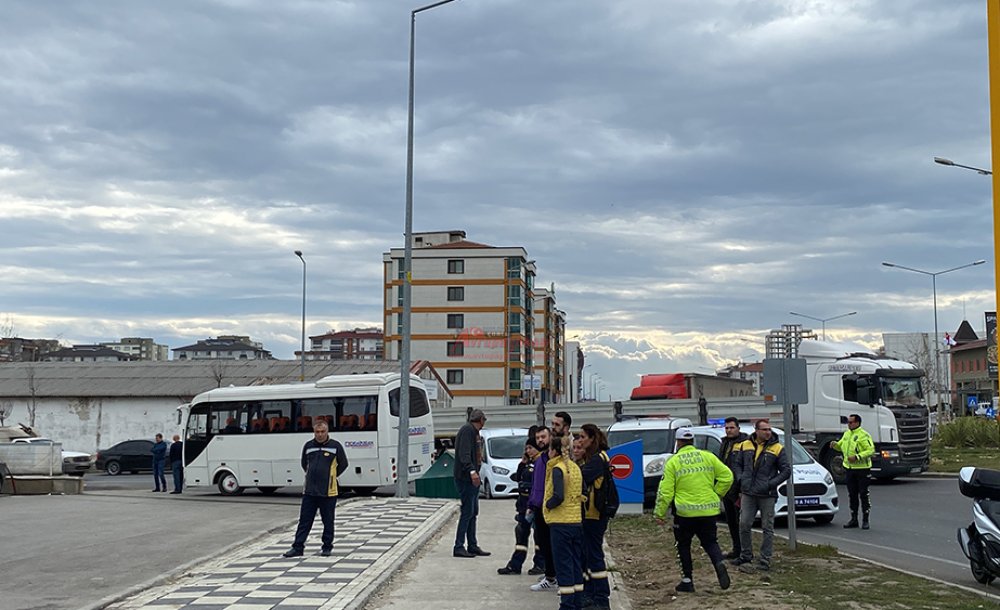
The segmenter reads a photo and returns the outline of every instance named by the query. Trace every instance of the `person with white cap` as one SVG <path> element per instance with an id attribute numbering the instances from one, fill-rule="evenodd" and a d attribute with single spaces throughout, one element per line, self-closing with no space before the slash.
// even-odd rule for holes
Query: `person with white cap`
<path id="1" fill-rule="evenodd" d="M 694 434 L 691 428 L 679 428 L 675 434 L 677 451 L 666 463 L 659 487 L 653 515 L 659 525 L 664 525 L 668 508 L 673 504 L 674 520 L 673 530 L 682 571 L 682 581 L 674 588 L 679 592 L 695 592 L 692 576 L 693 568 L 691 553 L 691 542 L 696 535 L 714 567 L 721 589 L 729 589 L 730 579 L 726 568 L 723 554 L 717 540 L 716 521 L 722 507 L 721 499 L 733 483 L 733 473 L 715 454 L 694 447 Z"/>

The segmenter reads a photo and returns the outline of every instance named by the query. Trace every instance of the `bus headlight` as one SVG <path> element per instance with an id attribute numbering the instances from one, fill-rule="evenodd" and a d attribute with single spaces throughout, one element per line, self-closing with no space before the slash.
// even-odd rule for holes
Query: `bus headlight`
<path id="1" fill-rule="evenodd" d="M 499 475 L 504 476 L 508 475 L 510 471 L 507 469 L 499 466 L 493 465 L 491 469 L 493 473 Z"/>
<path id="2" fill-rule="evenodd" d="M 658 458 L 653 460 L 645 467 L 644 471 L 645 475 L 661 475 L 663 472 L 665 462 L 665 458 Z"/>

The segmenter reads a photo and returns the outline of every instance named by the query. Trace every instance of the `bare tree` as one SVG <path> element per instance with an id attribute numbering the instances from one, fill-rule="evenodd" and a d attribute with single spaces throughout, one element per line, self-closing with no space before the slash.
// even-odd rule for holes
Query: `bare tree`
<path id="1" fill-rule="evenodd" d="M 13 403 L 10 401 L 2 401 L 0 404 L 0 427 L 2 427 L 6 424 L 5 420 L 10 417 L 13 411 Z"/>
<path id="2" fill-rule="evenodd" d="M 220 358 L 213 361 L 209 368 L 217 388 L 221 388 L 225 379 L 228 366 L 228 361 Z"/>
<path id="3" fill-rule="evenodd" d="M 36 372 L 34 362 L 25 367 L 28 384 L 29 396 L 28 406 L 29 422 L 29 426 L 34 428 L 35 424 L 36 411 L 37 407 L 37 393 Z"/>
<path id="4" fill-rule="evenodd" d="M 0 323 L 0 338 L 11 338 L 15 336 L 14 332 L 15 328 L 12 316 L 8 313 L 5 318 Z"/>

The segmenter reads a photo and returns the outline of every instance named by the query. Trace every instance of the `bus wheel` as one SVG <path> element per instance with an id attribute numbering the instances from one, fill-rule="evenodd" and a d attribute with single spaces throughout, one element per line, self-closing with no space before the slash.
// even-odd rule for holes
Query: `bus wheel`
<path id="1" fill-rule="evenodd" d="M 268 496 L 274 495 L 279 488 L 277 487 L 257 487 L 261 494 Z"/>
<path id="2" fill-rule="evenodd" d="M 225 471 L 218 479 L 218 490 L 224 495 L 238 495 L 243 492 L 243 488 L 238 485 L 238 482 L 234 474 Z"/>

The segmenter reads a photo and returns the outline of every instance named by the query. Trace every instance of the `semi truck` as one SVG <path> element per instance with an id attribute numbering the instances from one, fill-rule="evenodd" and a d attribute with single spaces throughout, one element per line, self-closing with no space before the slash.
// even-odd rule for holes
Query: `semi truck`
<path id="1" fill-rule="evenodd" d="M 792 427 L 795 435 L 839 481 L 845 478 L 841 455 L 829 447 L 830 441 L 839 439 L 847 425 L 849 414 L 859 414 L 862 419 L 862 427 L 872 435 L 876 451 L 872 461 L 872 476 L 881 480 L 927 471 L 930 456 L 929 411 L 921 384 L 925 372 L 910 363 L 855 350 L 850 346 L 814 340 L 801 340 L 796 355 L 806 361 L 809 402 L 792 407 Z"/>

